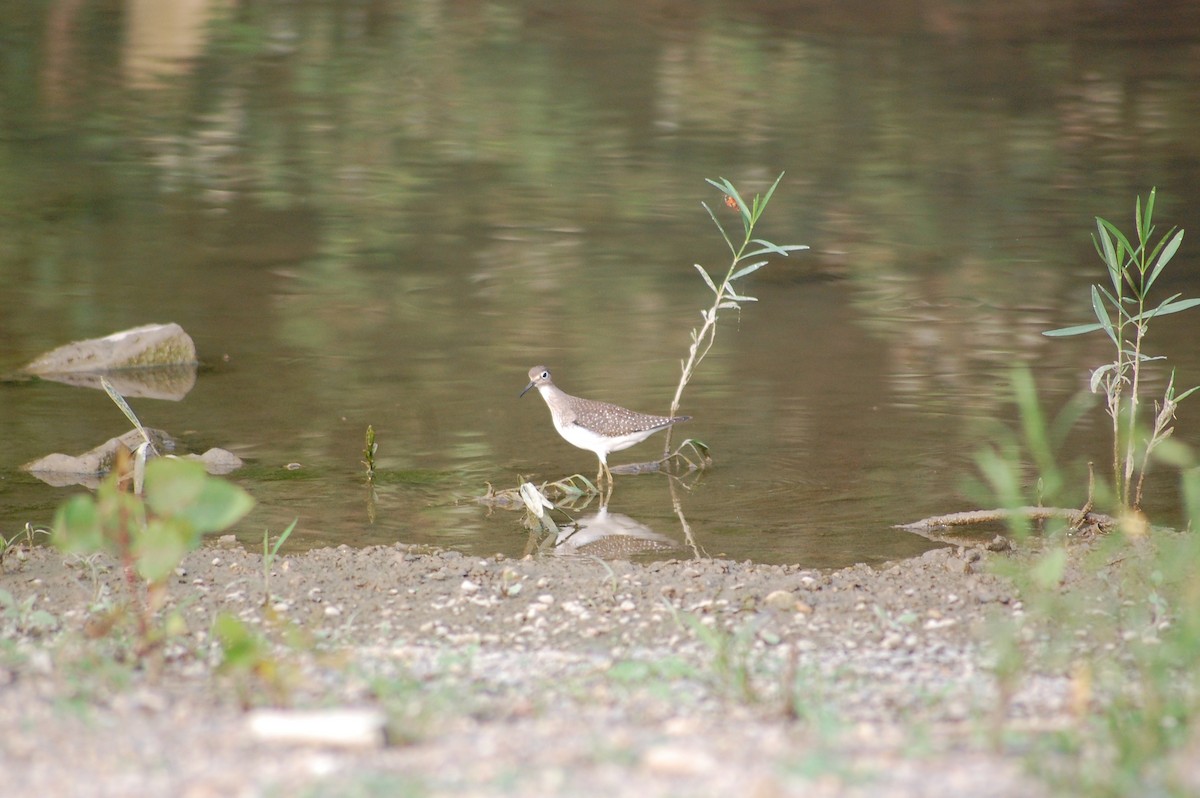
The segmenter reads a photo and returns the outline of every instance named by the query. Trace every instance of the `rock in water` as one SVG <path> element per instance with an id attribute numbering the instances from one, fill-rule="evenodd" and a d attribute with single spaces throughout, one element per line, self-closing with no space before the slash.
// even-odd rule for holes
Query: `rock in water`
<path id="1" fill-rule="evenodd" d="M 143 442 L 142 434 L 136 429 L 109 440 L 88 452 L 78 456 L 54 453 L 22 465 L 21 469 L 51 485 L 57 487 L 80 484 L 94 489 L 110 470 L 118 447 L 122 446 L 132 451 Z M 209 474 L 228 474 L 240 468 L 244 463 L 239 457 L 225 449 L 211 448 L 201 455 L 185 454 L 180 456 L 201 462 Z M 166 432 L 155 428 L 145 428 L 156 450 L 163 455 L 175 453 L 179 448 L 178 442 Z"/>
<path id="2" fill-rule="evenodd" d="M 57 348 L 32 361 L 21 370 L 27 373 L 40 376 L 87 372 L 150 368 L 176 365 L 193 365 L 197 362 L 195 346 L 189 335 L 176 323 L 146 325 L 119 332 L 100 338 L 74 342 Z"/>

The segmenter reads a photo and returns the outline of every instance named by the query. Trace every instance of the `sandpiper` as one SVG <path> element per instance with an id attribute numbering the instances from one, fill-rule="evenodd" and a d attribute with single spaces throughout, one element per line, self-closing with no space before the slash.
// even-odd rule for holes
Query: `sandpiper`
<path id="1" fill-rule="evenodd" d="M 547 367 L 540 365 L 529 370 L 530 382 L 521 393 L 522 398 L 530 389 L 536 387 L 549 408 L 554 426 L 563 439 L 576 447 L 591 451 L 598 456 L 600 467 L 597 477 L 597 484 L 606 474 L 611 486 L 612 475 L 607 463 L 608 453 L 625 449 L 643 441 L 653 434 L 677 423 L 689 420 L 690 416 L 667 417 L 640 413 L 612 404 L 569 395 L 556 386 Z"/>

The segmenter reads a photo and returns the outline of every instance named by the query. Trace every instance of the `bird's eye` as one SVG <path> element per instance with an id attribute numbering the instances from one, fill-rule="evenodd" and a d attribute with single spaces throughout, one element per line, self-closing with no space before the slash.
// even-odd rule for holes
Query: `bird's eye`
<path id="1" fill-rule="evenodd" d="M 542 379 L 549 379 L 550 375 L 548 371 L 543 371 L 540 375 L 541 380 Z"/>

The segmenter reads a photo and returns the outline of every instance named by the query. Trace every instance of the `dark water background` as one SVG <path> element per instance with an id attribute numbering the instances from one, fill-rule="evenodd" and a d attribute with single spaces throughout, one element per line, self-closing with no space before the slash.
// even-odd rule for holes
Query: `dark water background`
<path id="1" fill-rule="evenodd" d="M 237 478 L 260 502 L 237 534 L 249 542 L 298 518 L 298 545 L 408 541 L 519 555 L 529 542 L 516 514 L 479 507 L 485 488 L 595 471 L 594 457 L 557 439 L 540 398 L 516 399 L 530 365 L 548 363 L 566 391 L 664 413 L 707 292 L 691 264 L 724 271 L 727 252 L 699 202 L 720 203 L 703 178 L 725 176 L 750 195 L 787 171 L 760 232 L 777 242 L 809 244 L 813 250 L 760 270 L 744 288 L 761 301 L 721 321 L 716 348 L 683 398 L 689 433 L 713 447 L 715 467 L 680 497 L 696 545 L 709 555 L 825 566 L 914 555 L 931 545 L 890 525 L 988 502 L 965 489 L 993 420 L 1013 418 L 1006 378 L 1013 363 L 1031 367 L 1048 408 L 1060 407 L 1110 355 L 1101 336 L 1052 341 L 1041 330 L 1090 320 L 1087 284 L 1104 278 L 1088 237 L 1097 214 L 1130 228 L 1134 197 L 1158 186 L 1158 222 L 1200 234 L 1200 14 L 1192 3 L 1107 3 L 503 2 L 103 3 L 0 1 L 0 371 L 15 368 L 51 347 L 153 321 L 177 321 L 194 336 L 206 367 L 184 401 L 133 400 L 144 422 L 180 434 L 192 449 L 226 446 L 251 463 Z M 0 532 L 47 522 L 70 489 L 50 489 L 17 468 L 50 451 L 80 452 L 128 428 L 104 394 L 46 382 L 0 383 Z M 663 476 L 619 477 L 611 508 L 669 538 L 683 540 Z M 1183 313 L 1157 324 L 1150 347 L 1177 366 L 1182 387 L 1200 382 L 1200 315 Z M 1066 459 L 1104 461 L 1108 424 L 1098 404 L 1072 437 Z M 1188 237 L 1160 290 L 1200 296 L 1200 246 Z M 383 475 L 372 515 L 359 463 L 367 424 L 377 429 Z M 1163 472 L 1149 502 L 1158 521 L 1178 522 L 1173 478 Z M 1180 411 L 1181 438 L 1200 444 L 1196 399 Z M 661 446 L 647 443 L 612 460 L 652 459 Z"/>

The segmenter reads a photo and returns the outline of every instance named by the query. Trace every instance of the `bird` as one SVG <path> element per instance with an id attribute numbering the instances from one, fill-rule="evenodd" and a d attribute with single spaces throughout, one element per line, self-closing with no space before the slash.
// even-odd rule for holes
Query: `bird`
<path id="1" fill-rule="evenodd" d="M 572 445 L 595 453 L 599 460 L 600 469 L 597 475 L 597 485 L 605 475 L 612 486 L 612 474 L 607 463 L 607 454 L 628 448 L 647 439 L 651 435 L 675 424 L 690 420 L 690 416 L 667 417 L 636 412 L 614 404 L 568 395 L 554 384 L 550 370 L 545 365 L 537 365 L 528 372 L 530 381 L 521 393 L 521 397 L 536 387 L 549 408 L 554 426 L 562 438 Z"/>

